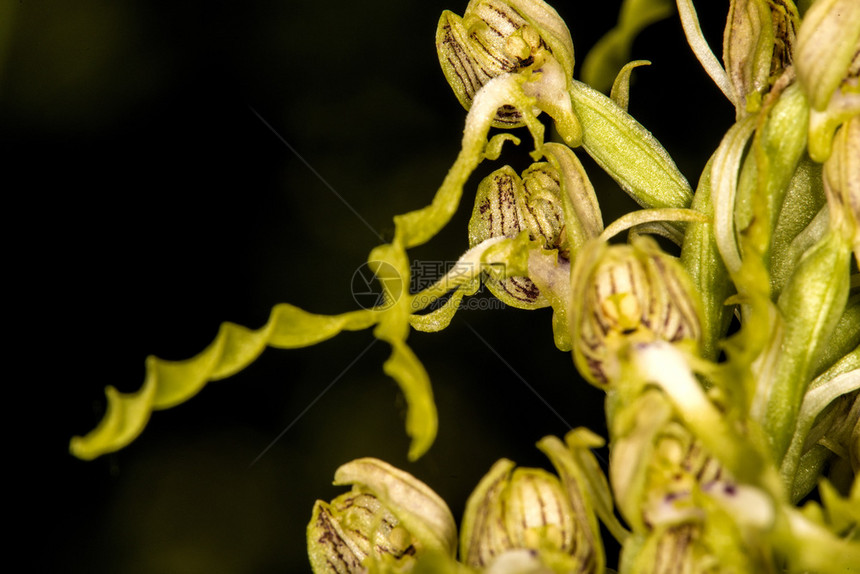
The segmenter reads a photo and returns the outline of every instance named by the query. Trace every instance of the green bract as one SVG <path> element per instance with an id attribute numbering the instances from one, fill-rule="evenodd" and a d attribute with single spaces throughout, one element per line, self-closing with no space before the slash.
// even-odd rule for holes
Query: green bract
<path id="1" fill-rule="evenodd" d="M 582 146 L 607 173 L 612 176 L 627 193 L 643 207 L 688 207 L 692 199 L 690 186 L 667 152 L 651 134 L 613 101 L 582 82 L 573 82 L 571 89 L 574 108 L 584 125 Z"/>

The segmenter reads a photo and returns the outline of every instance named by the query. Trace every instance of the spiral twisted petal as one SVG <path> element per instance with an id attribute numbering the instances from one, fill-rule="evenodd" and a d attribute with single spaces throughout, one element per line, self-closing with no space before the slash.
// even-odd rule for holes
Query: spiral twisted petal
<path id="1" fill-rule="evenodd" d="M 142 388 L 134 393 L 121 393 L 111 386 L 106 388 L 108 403 L 106 414 L 98 426 L 85 436 L 71 438 L 70 453 L 82 459 L 89 460 L 124 447 L 140 434 L 148 421 L 152 411 L 170 408 L 188 400 L 198 393 L 208 382 L 229 377 L 253 362 L 267 346 L 286 349 L 308 346 L 327 340 L 344 330 L 362 330 L 375 323 L 375 314 L 371 311 L 360 311 L 332 316 L 315 315 L 288 304 L 274 306 L 268 322 L 257 331 L 231 323 L 223 323 L 214 341 L 195 357 L 182 361 L 168 361 L 151 356 L 146 359 L 146 375 Z"/>

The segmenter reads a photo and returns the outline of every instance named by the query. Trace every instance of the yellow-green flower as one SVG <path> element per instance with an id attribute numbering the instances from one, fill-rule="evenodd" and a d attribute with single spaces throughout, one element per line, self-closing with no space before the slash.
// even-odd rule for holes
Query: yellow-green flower
<path id="1" fill-rule="evenodd" d="M 405 572 L 411 570 L 416 560 L 427 554 L 453 559 L 456 546 L 456 527 L 450 511 L 444 501 L 425 484 L 409 474 L 377 459 L 365 458 L 353 461 L 340 467 L 335 474 L 335 484 L 353 484 L 353 489 L 328 503 L 317 501 L 307 530 L 308 552 L 314 574 L 353 573 L 372 571 Z"/>
<path id="2" fill-rule="evenodd" d="M 676 259 L 662 252 L 653 240 L 640 235 L 631 245 L 608 245 L 595 241 L 581 253 L 571 275 L 574 281 L 571 326 L 574 358 L 581 374 L 592 383 L 602 387 L 611 385 L 613 377 L 617 375 L 616 355 L 625 341 L 647 342 L 662 340 L 671 342 L 688 341 L 698 344 L 701 336 L 700 303 L 686 273 Z"/>
<path id="3" fill-rule="evenodd" d="M 554 118 L 561 133 L 569 145 L 578 145 L 581 135 L 579 123 L 572 110 L 568 89 L 572 80 L 574 61 L 573 44 L 566 24 L 551 7 L 541 0 L 470 0 L 462 18 L 447 10 L 442 14 L 437 31 L 436 43 L 440 64 L 444 74 L 460 102 L 466 109 L 470 108 L 477 92 L 492 79 L 503 74 L 522 74 L 531 80 L 524 85 L 524 92 L 535 99 L 536 112 L 545 111 Z M 511 105 L 504 105 L 497 110 L 493 123 L 498 127 L 516 127 L 524 125 L 522 111 Z"/>
<path id="4" fill-rule="evenodd" d="M 516 468 L 512 461 L 503 459 L 498 461 L 480 483 L 470 498 L 465 516 L 461 555 L 464 562 L 471 567 L 487 567 L 499 556 L 510 550 L 526 548 L 535 550 L 544 549 L 555 552 L 572 553 L 575 548 L 576 525 L 573 508 L 557 477 L 541 469 L 527 468 Z"/>
<path id="5" fill-rule="evenodd" d="M 515 463 L 506 459 L 499 460 L 482 479 L 469 498 L 462 523 L 460 556 L 463 563 L 470 567 L 493 573 L 515 572 L 558 573 L 602 572 L 605 560 L 596 515 L 599 514 L 616 537 L 626 533 L 613 516 L 607 482 L 589 448 L 603 444 L 597 436 L 581 427 L 570 432 L 564 442 L 554 437 L 545 437 L 537 445 L 550 459 L 558 472 L 558 476 L 541 469 L 516 467 Z"/>
<path id="6" fill-rule="evenodd" d="M 578 512 L 573 502 L 557 477 L 541 469 L 529 468 L 516 468 L 513 462 L 503 459 L 495 464 L 470 497 L 464 519 L 461 547 L 461 559 L 467 566 L 492 569 L 495 564 L 513 560 L 509 555 L 520 557 L 519 550 L 531 550 L 532 563 L 557 572 L 595 572 L 593 533 L 587 532 L 588 524 Z"/>
<path id="7" fill-rule="evenodd" d="M 372 554 L 373 560 L 385 560 L 398 567 L 409 568 L 415 562 L 416 540 L 393 514 L 372 494 L 358 491 L 347 493 L 336 498 L 330 503 L 319 501 L 315 504 L 311 522 L 308 528 L 308 542 L 309 556 L 315 574 L 353 572 L 362 572 L 365 559 Z"/>
<path id="8" fill-rule="evenodd" d="M 567 259 L 569 255 L 559 177 L 558 173 L 547 162 L 534 165 L 523 173 L 522 180 L 509 165 L 499 169 L 489 175 L 480 183 L 472 216 L 469 223 L 469 240 L 471 248 L 491 238 L 513 237 L 524 231 L 528 233 L 530 239 L 539 242 L 546 249 L 557 249 L 560 257 Z M 515 276 L 498 279 L 488 275 L 485 282 L 493 294 L 503 302 L 517 308 L 533 309 L 549 306 L 549 302 L 530 278 L 525 276 Z"/>

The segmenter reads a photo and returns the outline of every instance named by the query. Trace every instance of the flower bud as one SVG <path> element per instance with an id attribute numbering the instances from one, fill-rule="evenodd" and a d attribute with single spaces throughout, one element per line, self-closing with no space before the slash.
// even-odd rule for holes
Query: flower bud
<path id="1" fill-rule="evenodd" d="M 315 574 L 365 572 L 369 564 L 380 562 L 406 567 L 423 553 L 430 551 L 453 558 L 456 544 L 456 527 L 450 511 L 444 501 L 426 485 L 409 474 L 377 459 L 363 458 L 343 465 L 336 471 L 335 484 L 353 484 L 353 490 L 336 498 L 329 504 L 317 500 L 307 532 L 309 558 Z"/>
<path id="2" fill-rule="evenodd" d="M 817 0 L 805 14 L 798 33 L 796 59 L 795 57 L 798 78 L 808 95 L 812 109 L 822 111 L 827 107 L 834 93 L 849 75 L 860 50 L 860 4 L 855 0 Z"/>
<path id="3" fill-rule="evenodd" d="M 729 78 L 737 98 L 738 116 L 753 111 L 761 97 L 775 78 L 791 65 L 799 18 L 796 7 L 789 0 L 732 0 L 724 36 L 724 61 Z"/>
<path id="4" fill-rule="evenodd" d="M 594 549 L 588 542 L 592 538 L 586 532 L 588 524 L 587 518 L 578 514 L 568 492 L 557 477 L 541 469 L 515 468 L 513 462 L 503 459 L 498 461 L 481 481 L 468 500 L 461 533 L 461 560 L 469 567 L 495 569 L 501 563 L 510 559 L 523 549 L 537 550 L 536 558 L 543 564 L 566 564 L 564 571 L 577 572 L 592 572 L 594 565 Z"/>
<path id="5" fill-rule="evenodd" d="M 470 0 L 462 18 L 448 11 L 444 12 L 437 27 L 436 41 L 438 57 L 444 74 L 461 104 L 468 110 L 476 94 L 489 80 L 505 73 L 523 73 L 538 72 L 542 76 L 530 87 L 523 88 L 527 94 L 536 98 L 538 110 L 545 110 L 559 122 L 559 130 L 569 144 L 577 143 L 580 136 L 578 123 L 572 111 L 567 88 L 572 77 L 574 62 L 573 44 L 567 26 L 554 10 L 541 0 Z M 494 122 L 495 127 L 517 127 L 524 125 L 522 111 L 511 105 L 504 105 L 497 110 Z"/>
<path id="6" fill-rule="evenodd" d="M 659 340 L 673 342 L 689 340 L 698 344 L 701 338 L 700 303 L 688 276 L 676 259 L 662 252 L 653 240 L 640 235 L 631 245 L 606 245 L 595 241 L 580 254 L 571 275 L 574 281 L 571 319 L 574 359 L 582 375 L 593 384 L 604 387 L 610 384 L 615 373 L 615 355 L 623 341 L 649 342 Z"/>
<path id="7" fill-rule="evenodd" d="M 559 175 L 548 163 L 536 163 L 525 171 L 522 179 L 508 166 L 499 169 L 488 176 L 480 183 L 472 216 L 468 225 L 470 248 L 493 237 L 512 237 L 526 230 L 531 240 L 542 242 L 545 249 L 558 249 L 560 257 L 567 258 L 568 254 Z M 516 308 L 531 309 L 545 307 L 550 304 L 530 278 L 522 276 L 502 278 L 487 277 L 486 283 L 491 292 L 503 302 Z"/>

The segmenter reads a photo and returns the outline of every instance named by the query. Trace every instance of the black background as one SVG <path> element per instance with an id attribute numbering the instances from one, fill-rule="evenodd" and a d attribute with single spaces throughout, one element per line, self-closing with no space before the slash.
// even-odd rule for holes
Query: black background
<path id="1" fill-rule="evenodd" d="M 547 466 L 534 442 L 584 424 L 605 436 L 601 393 L 578 379 L 569 356 L 553 348 L 549 311 L 463 311 L 443 334 L 412 333 L 409 342 L 431 375 L 440 418 L 439 436 L 430 452 L 416 463 L 408 463 L 403 400 L 394 383 L 380 369 L 390 350 L 379 342 L 347 369 L 373 340 L 369 331 L 345 334 L 312 348 L 288 351 L 268 350 L 252 367 L 227 380 L 211 384 L 187 404 L 154 414 L 142 436 L 125 450 L 87 463 L 68 455 L 68 438 L 89 431 L 102 417 L 106 384 L 130 393 L 143 381 L 145 356 L 182 359 L 202 351 L 225 320 L 257 328 L 276 302 L 289 302 L 318 313 L 339 313 L 357 308 L 350 293 L 350 279 L 379 239 L 329 188 L 328 184 L 380 234 L 390 233 L 392 216 L 427 204 L 455 158 L 465 115 L 439 71 L 433 38 L 441 10 L 463 11 L 465 0 L 326 2 L 295 0 L 182 2 L 3 0 L 0 27 L 0 136 L 6 208 L 11 346 L 7 357 L 10 422 L 8 468 L 23 480 L 19 536 L 39 545 L 29 558 L 35 572 L 307 572 L 304 531 L 315 498 L 330 499 L 344 490 L 330 485 L 336 466 L 359 456 L 377 456 L 415 474 L 444 496 L 458 520 L 470 490 L 498 457 L 508 457 L 523 465 Z M 692 184 L 734 113 L 698 66 L 686 45 L 676 17 L 646 29 L 634 46 L 633 58 L 652 59 L 652 67 L 636 71 L 629 110 L 662 141 Z M 593 43 L 614 24 L 619 2 L 555 2 L 571 30 L 579 64 Z M 466 227 L 475 186 L 489 166 L 472 178 L 456 218 L 436 240 L 409 253 L 416 260 L 454 261 L 467 246 Z M 631 204 L 612 181 L 588 164 L 608 222 Z M 701 2 L 700 15 L 711 43 L 718 46 L 727 7 Z M 254 109 L 324 178 L 325 184 L 255 115 Z M 509 148 L 502 159 L 521 166 L 527 149 Z M 290 424 L 290 429 L 255 465 L 251 463 Z M 301 416 L 332 381 L 343 376 Z"/>

